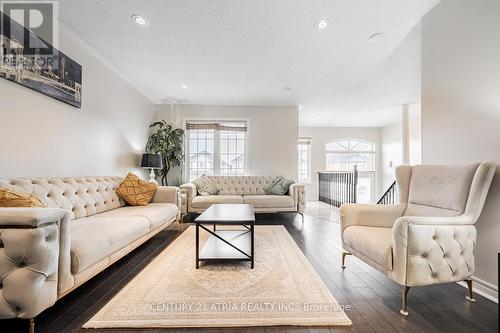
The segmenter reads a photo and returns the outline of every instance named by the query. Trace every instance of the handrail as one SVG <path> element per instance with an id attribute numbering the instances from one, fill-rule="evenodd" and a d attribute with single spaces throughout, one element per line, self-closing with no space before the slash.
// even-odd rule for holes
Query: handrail
<path id="1" fill-rule="evenodd" d="M 396 181 L 394 181 L 385 192 L 378 201 L 377 204 L 392 205 L 396 204 Z"/>
<path id="2" fill-rule="evenodd" d="M 319 201 L 338 207 L 344 203 L 355 203 L 357 199 L 358 170 L 355 166 L 354 171 L 348 171 L 344 172 L 338 171 L 332 171 L 318 172 L 319 184 Z"/>

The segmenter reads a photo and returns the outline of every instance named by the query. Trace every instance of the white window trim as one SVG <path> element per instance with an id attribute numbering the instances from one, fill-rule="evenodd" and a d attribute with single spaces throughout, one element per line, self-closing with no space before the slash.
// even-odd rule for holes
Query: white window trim
<path id="1" fill-rule="evenodd" d="M 251 132 L 251 122 L 249 118 L 237 118 L 215 117 L 191 117 L 187 118 L 183 118 L 183 128 L 186 134 L 186 139 L 184 143 L 184 148 L 185 158 L 183 172 L 183 183 L 189 182 L 189 152 L 190 154 L 189 145 L 189 141 L 187 138 L 187 122 L 194 122 L 198 121 L 203 122 L 246 122 L 247 130 L 245 134 L 245 170 L 244 175 L 251 175 L 250 165 L 251 166 L 250 160 L 251 160 L 250 148 Z M 214 144 L 214 155 L 216 155 L 219 144 Z M 218 132 L 216 130 L 215 134 L 214 141 L 218 140 L 219 136 Z M 215 164 L 221 162 L 214 160 L 214 171 L 215 169 Z"/>
<path id="2" fill-rule="evenodd" d="M 298 181 L 303 184 L 311 184 L 312 182 L 312 164 L 311 166 L 312 161 L 311 158 L 312 142 L 311 142 L 307 145 L 309 146 L 307 159 L 308 163 L 308 170 L 307 179 L 305 180 L 300 180 L 298 174 L 297 177 Z M 298 152 L 298 147 L 300 144 L 300 142 L 298 142 L 297 145 L 297 154 Z M 308 139 L 311 141 L 311 140 L 309 137 Z M 300 137 L 299 140 L 301 139 Z M 298 161 L 298 156 L 297 159 Z"/>

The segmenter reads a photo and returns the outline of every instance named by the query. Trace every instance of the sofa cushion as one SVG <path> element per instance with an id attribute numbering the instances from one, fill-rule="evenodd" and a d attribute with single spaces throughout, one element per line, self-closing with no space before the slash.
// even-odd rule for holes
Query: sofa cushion
<path id="1" fill-rule="evenodd" d="M 389 270 L 392 270 L 392 228 L 357 226 L 350 226 L 345 229 L 343 235 L 344 242 L 350 247 L 364 255 Z"/>
<path id="2" fill-rule="evenodd" d="M 135 240 L 148 233 L 150 224 L 147 218 L 142 216 L 122 218 L 114 217 L 102 217 L 99 215 L 72 221 L 70 225 L 71 233 L 71 243 L 70 250 L 72 274 L 77 274 L 94 264 L 104 259 L 115 252 L 128 245 Z"/>
<path id="3" fill-rule="evenodd" d="M 271 195 L 284 195 L 288 193 L 290 187 L 294 182 L 293 180 L 285 178 L 281 176 L 272 184 L 264 189 L 266 194 Z"/>
<path id="4" fill-rule="evenodd" d="M 108 211 L 98 215 L 100 217 L 143 217 L 148 219 L 150 225 L 149 232 L 157 228 L 166 223 L 175 219 L 178 212 L 178 208 L 175 204 L 169 203 L 152 203 L 146 206 L 128 206 L 121 208 Z"/>
<path id="5" fill-rule="evenodd" d="M 0 188 L 0 207 L 44 207 L 43 203 L 32 193 L 24 193 L 13 191 L 8 189 Z"/>
<path id="6" fill-rule="evenodd" d="M 137 206 L 144 206 L 148 204 L 153 198 L 157 190 L 158 186 L 157 184 L 150 182 L 143 181 L 139 177 L 132 173 L 128 173 L 126 177 L 116 190 L 116 193 L 130 205 Z"/>
<path id="7" fill-rule="evenodd" d="M 428 207 L 437 208 L 438 216 L 455 216 L 464 213 L 471 186 L 478 165 L 478 163 L 464 165 L 421 165 L 413 166 L 411 172 L 411 178 L 409 188 L 409 194 L 408 203 L 414 205 L 413 211 L 405 215 L 414 214 L 418 216 L 433 216 L 431 212 L 424 208 Z M 424 206 L 420 210 L 416 206 Z"/>
<path id="8" fill-rule="evenodd" d="M 198 194 L 203 196 L 216 195 L 221 191 L 217 188 L 217 187 L 207 176 L 203 175 L 202 176 L 192 182 L 196 187 L 197 191 Z"/>
<path id="9" fill-rule="evenodd" d="M 199 208 L 204 209 L 208 208 L 211 204 L 243 204 L 243 197 L 240 195 L 214 195 L 212 196 L 197 196 L 193 198 L 191 204 L 193 208 Z"/>
<path id="10" fill-rule="evenodd" d="M 252 204 L 256 208 L 294 208 L 294 202 L 293 198 L 289 196 L 279 195 L 245 195 L 243 198 L 243 203 L 248 204 Z"/>

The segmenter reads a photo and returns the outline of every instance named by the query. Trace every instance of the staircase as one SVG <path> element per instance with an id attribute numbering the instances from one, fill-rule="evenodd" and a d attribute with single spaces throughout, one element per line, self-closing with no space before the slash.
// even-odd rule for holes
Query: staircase
<path id="1" fill-rule="evenodd" d="M 396 185 L 396 181 L 394 181 L 385 192 L 378 201 L 377 204 L 388 205 L 394 205 L 396 204 L 398 195 Z"/>
<path id="2" fill-rule="evenodd" d="M 356 203 L 356 196 L 358 176 L 357 168 L 355 166 L 354 171 L 338 172 L 318 172 L 319 182 L 319 201 L 321 201 L 339 208 L 344 203 Z"/>

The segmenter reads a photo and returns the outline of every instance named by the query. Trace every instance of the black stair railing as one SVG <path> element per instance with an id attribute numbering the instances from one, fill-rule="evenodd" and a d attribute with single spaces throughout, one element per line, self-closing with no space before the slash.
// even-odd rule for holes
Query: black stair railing
<path id="1" fill-rule="evenodd" d="M 327 172 L 318 172 L 319 182 L 319 201 L 338 207 L 344 203 L 356 203 L 356 192 L 358 180 L 358 172 L 356 167 L 354 171 L 340 172 L 335 171 Z"/>
<path id="2" fill-rule="evenodd" d="M 385 192 L 378 201 L 377 204 L 390 205 L 395 205 L 396 203 L 397 198 L 396 185 L 396 181 L 394 181 Z"/>

